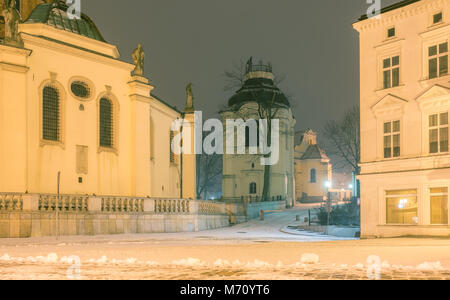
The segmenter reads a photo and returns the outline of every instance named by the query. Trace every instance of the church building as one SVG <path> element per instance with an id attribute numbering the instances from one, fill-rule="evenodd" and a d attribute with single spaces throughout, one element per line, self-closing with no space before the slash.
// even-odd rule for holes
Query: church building
<path id="1" fill-rule="evenodd" d="M 325 196 L 327 196 L 327 183 L 332 184 L 332 166 L 328 157 L 317 143 L 317 134 L 310 129 L 296 133 L 295 146 L 295 172 L 296 194 L 296 200 L 303 203 L 319 203 L 323 201 Z"/>
<path id="2" fill-rule="evenodd" d="M 293 116 L 289 101 L 283 93 L 275 84 L 271 65 L 260 64 L 255 66 L 250 59 L 247 65 L 245 80 L 242 87 L 229 99 L 227 108 L 221 112 L 223 124 L 226 124 L 227 120 L 236 120 L 240 119 L 244 121 L 266 119 L 270 115 L 275 119 L 279 120 L 279 140 L 272 141 L 272 145 L 279 148 L 279 159 L 276 164 L 268 167 L 261 164 L 262 153 L 253 154 L 248 150 L 262 139 L 257 133 L 258 138 L 252 139 L 250 128 L 246 125 L 245 138 L 245 154 L 230 154 L 224 151 L 223 160 L 223 200 L 229 203 L 245 201 L 286 201 L 286 207 L 292 207 L 294 202 L 294 127 L 296 122 Z M 239 129 L 232 134 L 237 142 Z M 264 197 L 264 189 L 266 183 L 267 193 Z M 224 127 L 224 137 L 228 134 Z M 272 114 L 265 114 L 269 109 Z"/>
<path id="3" fill-rule="evenodd" d="M 55 194 L 57 190 L 57 173 L 61 174 L 60 190 L 63 194 L 174 198 L 195 198 L 195 158 L 193 154 L 174 155 L 171 150 L 172 122 L 177 119 L 193 120 L 193 107 L 187 107 L 185 111 L 179 111 L 151 93 L 154 88 L 144 76 L 144 50 L 140 45 L 133 56 L 134 65 L 124 61 L 116 46 L 107 42 L 91 19 L 83 13 L 80 19 L 69 18 L 65 1 L 22 0 L 0 0 L 2 15 L 1 28 L 0 63 L 0 192 L 40 194 Z"/>

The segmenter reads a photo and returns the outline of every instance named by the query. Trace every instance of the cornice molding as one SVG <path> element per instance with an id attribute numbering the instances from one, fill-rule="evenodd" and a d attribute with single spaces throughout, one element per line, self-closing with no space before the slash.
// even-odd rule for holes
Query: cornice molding
<path id="1" fill-rule="evenodd" d="M 374 114 L 377 118 L 383 115 L 396 114 L 402 114 L 404 113 L 404 109 L 405 105 L 409 102 L 407 100 L 392 94 L 387 94 L 371 107 L 371 109 Z"/>
<path id="2" fill-rule="evenodd" d="M 381 26 L 386 26 L 392 23 L 426 12 L 430 13 L 434 12 L 437 8 L 449 5 L 449 0 L 423 0 L 397 9 L 386 13 L 382 14 L 380 18 L 373 18 L 357 22 L 353 24 L 354 29 L 360 32 L 377 28 Z"/>

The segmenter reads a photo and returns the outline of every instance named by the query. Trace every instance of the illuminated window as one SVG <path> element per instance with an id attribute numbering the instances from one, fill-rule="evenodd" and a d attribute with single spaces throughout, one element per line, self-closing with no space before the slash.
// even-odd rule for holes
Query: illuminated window
<path id="1" fill-rule="evenodd" d="M 448 112 L 445 113 L 429 115 L 429 150 L 431 154 L 440 153 L 445 153 L 449 151 L 449 143 L 448 145 L 449 131 Z"/>
<path id="2" fill-rule="evenodd" d="M 316 173 L 317 173 L 316 169 L 311 169 L 310 172 L 310 183 L 315 183 L 317 182 Z"/>
<path id="3" fill-rule="evenodd" d="M 100 101 L 100 112 L 99 110 L 100 118 L 100 147 L 113 148 L 113 109 L 112 102 L 106 98 L 102 98 Z"/>
<path id="4" fill-rule="evenodd" d="M 384 123 L 384 158 L 400 157 L 400 121 L 395 121 L 391 122 L 388 122 Z"/>
<path id="5" fill-rule="evenodd" d="M 250 184 L 250 188 L 249 193 L 253 195 L 253 194 L 257 194 L 257 184 L 253 182 L 251 183 Z"/>
<path id="6" fill-rule="evenodd" d="M 417 189 L 406 190 L 386 191 L 386 224 L 409 224 L 414 225 L 418 224 L 418 213 L 417 192 Z"/>
<path id="7" fill-rule="evenodd" d="M 59 141 L 60 135 L 60 102 L 59 91 L 55 88 L 50 86 L 46 86 L 43 90 L 43 106 L 42 113 L 43 139 L 51 141 Z"/>
<path id="8" fill-rule="evenodd" d="M 400 57 L 398 56 L 393 56 L 395 57 L 388 58 L 383 60 L 383 88 L 386 89 L 393 87 L 399 86 L 400 82 L 399 75 L 400 77 Z"/>
<path id="9" fill-rule="evenodd" d="M 437 78 L 444 76 L 448 74 L 448 42 L 432 46 L 428 48 L 429 75 L 429 79 Z"/>
<path id="10" fill-rule="evenodd" d="M 430 191 L 430 202 L 431 220 L 431 224 L 436 225 L 448 225 L 448 211 L 449 213 L 448 206 L 448 188 L 431 188 Z"/>

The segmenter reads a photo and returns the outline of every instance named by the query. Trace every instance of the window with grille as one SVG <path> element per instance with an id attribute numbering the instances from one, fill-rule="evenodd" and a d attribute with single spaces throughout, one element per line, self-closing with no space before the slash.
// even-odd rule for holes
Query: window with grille
<path id="1" fill-rule="evenodd" d="M 400 82 L 400 57 L 398 56 L 393 56 L 395 57 L 388 58 L 383 60 L 383 88 L 386 89 L 399 86 Z"/>
<path id="2" fill-rule="evenodd" d="M 432 46 L 428 48 L 429 75 L 429 79 L 437 78 L 443 76 L 448 75 L 448 53 L 449 55 L 448 46 L 448 42 Z"/>
<path id="3" fill-rule="evenodd" d="M 384 158 L 400 157 L 400 121 L 395 121 L 391 122 L 388 122 L 384 123 Z"/>
<path id="4" fill-rule="evenodd" d="M 60 135 L 59 131 L 60 115 L 60 104 L 59 93 L 57 89 L 50 86 L 46 86 L 43 90 L 43 104 L 42 113 L 43 139 L 51 141 L 59 141 Z"/>
<path id="5" fill-rule="evenodd" d="M 440 153 L 445 153 L 449 151 L 449 123 L 448 116 L 449 116 L 448 112 L 444 112 L 446 113 L 434 114 L 429 116 L 429 150 L 431 154 Z"/>
<path id="6" fill-rule="evenodd" d="M 89 86 L 85 83 L 81 81 L 74 81 L 71 85 L 71 90 L 73 94 L 77 97 L 85 99 L 90 97 L 90 90 Z"/>
<path id="7" fill-rule="evenodd" d="M 113 110 L 112 104 L 110 100 L 103 97 L 100 101 L 100 125 L 99 123 L 100 129 L 100 146 L 102 147 L 113 148 Z"/>

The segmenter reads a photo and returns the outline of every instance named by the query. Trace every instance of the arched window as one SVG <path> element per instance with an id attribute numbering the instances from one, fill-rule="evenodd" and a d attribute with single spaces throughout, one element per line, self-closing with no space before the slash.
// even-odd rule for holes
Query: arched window
<path id="1" fill-rule="evenodd" d="M 106 98 L 102 98 L 100 101 L 99 122 L 100 122 L 99 126 L 100 130 L 100 146 L 109 148 L 113 147 L 113 109 L 112 102 Z"/>
<path id="2" fill-rule="evenodd" d="M 316 169 L 311 169 L 310 172 L 310 183 L 315 183 L 317 182 L 316 175 Z"/>
<path id="3" fill-rule="evenodd" d="M 250 184 L 250 189 L 249 193 L 252 194 L 257 194 L 257 184 L 253 182 L 251 183 Z"/>
<path id="4" fill-rule="evenodd" d="M 21 7 L 20 2 L 22 1 L 18 0 L 15 0 L 15 7 L 20 13 L 21 11 Z"/>
<path id="5" fill-rule="evenodd" d="M 60 101 L 59 92 L 56 88 L 49 86 L 45 86 L 43 90 L 42 117 L 42 125 L 43 139 L 53 141 L 59 141 L 60 137 Z"/>

